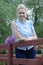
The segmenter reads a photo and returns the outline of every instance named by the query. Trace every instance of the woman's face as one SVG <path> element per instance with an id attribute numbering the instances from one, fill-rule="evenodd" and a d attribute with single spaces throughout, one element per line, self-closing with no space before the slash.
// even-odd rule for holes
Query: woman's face
<path id="1" fill-rule="evenodd" d="M 18 12 L 18 16 L 21 21 L 24 21 L 26 18 L 26 13 L 25 9 L 19 9 Z"/>

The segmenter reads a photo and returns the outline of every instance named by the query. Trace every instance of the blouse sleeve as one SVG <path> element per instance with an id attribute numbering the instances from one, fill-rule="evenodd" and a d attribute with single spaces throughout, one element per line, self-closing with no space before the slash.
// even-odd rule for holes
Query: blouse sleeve
<path id="1" fill-rule="evenodd" d="M 11 23 L 11 27 L 12 35 L 14 35 L 12 25 L 13 22 L 14 24 L 15 20 L 12 20 Z"/>
<path id="2" fill-rule="evenodd" d="M 30 20 L 30 27 L 33 33 L 35 32 L 35 30 L 34 26 L 33 21 Z"/>

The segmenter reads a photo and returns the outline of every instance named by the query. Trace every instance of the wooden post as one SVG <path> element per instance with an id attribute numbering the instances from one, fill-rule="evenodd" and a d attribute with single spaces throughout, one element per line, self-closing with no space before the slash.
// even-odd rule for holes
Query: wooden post
<path id="1" fill-rule="evenodd" d="M 43 56 L 42 54 L 41 60 L 41 64 L 43 65 Z"/>
<path id="2" fill-rule="evenodd" d="M 8 49 L 8 65 L 13 65 L 13 60 L 12 62 L 13 55 L 13 51 L 12 44 L 9 44 Z"/>

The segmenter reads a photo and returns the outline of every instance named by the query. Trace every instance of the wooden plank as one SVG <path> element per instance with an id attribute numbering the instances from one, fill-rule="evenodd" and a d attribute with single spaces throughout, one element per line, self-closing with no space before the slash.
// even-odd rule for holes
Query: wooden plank
<path id="1" fill-rule="evenodd" d="M 0 57 L 8 57 L 8 55 L 6 54 L 0 54 Z M 13 55 L 14 59 L 16 57 L 14 53 Z"/>
<path id="2" fill-rule="evenodd" d="M 13 58 L 13 64 L 19 64 L 30 65 L 40 65 L 39 59 L 25 59 Z"/>
<path id="3" fill-rule="evenodd" d="M 0 57 L 0 62 L 8 62 L 8 58 L 6 57 Z"/>
<path id="4" fill-rule="evenodd" d="M 0 44 L 0 50 L 8 50 L 8 46 L 10 45 L 6 44 Z"/>
<path id="5" fill-rule="evenodd" d="M 38 45 L 43 45 L 43 38 L 38 38 L 38 39 L 26 41 L 17 42 L 13 43 L 12 47 L 14 48 L 15 47 L 22 46 L 26 46 L 35 45 L 33 46 Z"/>
<path id="6" fill-rule="evenodd" d="M 0 54 L 0 57 L 7 57 L 7 54 Z"/>

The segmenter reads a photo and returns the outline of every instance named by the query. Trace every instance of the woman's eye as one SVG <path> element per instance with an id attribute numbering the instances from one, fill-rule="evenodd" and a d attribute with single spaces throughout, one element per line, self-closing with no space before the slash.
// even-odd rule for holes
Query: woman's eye
<path id="1" fill-rule="evenodd" d="M 25 12 L 22 13 L 25 14 Z"/>
<path id="2" fill-rule="evenodd" d="M 21 14 L 25 14 L 25 12 L 21 12 L 23 13 L 18 13 Z"/>
<path id="3" fill-rule="evenodd" d="M 19 14 L 21 14 L 20 12 Z"/>

